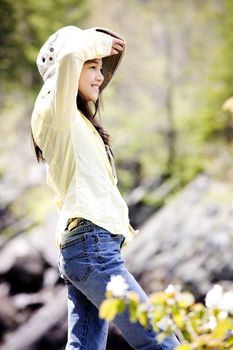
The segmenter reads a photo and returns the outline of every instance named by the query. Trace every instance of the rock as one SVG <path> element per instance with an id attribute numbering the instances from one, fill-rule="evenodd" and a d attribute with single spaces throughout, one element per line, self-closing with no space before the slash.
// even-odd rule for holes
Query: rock
<path id="1" fill-rule="evenodd" d="M 233 243 L 232 236 L 233 227 L 232 206 L 232 195 L 228 184 L 218 182 L 202 175 L 190 184 L 168 204 L 152 217 L 141 227 L 138 235 L 123 251 L 128 268 L 136 277 L 147 292 L 164 289 L 169 283 L 180 284 L 191 290 L 198 300 L 203 300 L 204 296 L 214 283 L 219 283 L 230 280 L 233 289 L 233 256 L 232 247 Z"/>
<path id="2" fill-rule="evenodd" d="M 43 282 L 43 275 L 45 266 L 45 262 L 42 256 L 22 237 L 20 236 L 13 239 L 2 249 L 0 257 L 0 276 L 4 276 L 5 281 L 9 282 L 10 288 L 10 293 L 13 294 L 23 292 L 34 292 L 38 291 L 41 287 Z"/>
<path id="3" fill-rule="evenodd" d="M 44 286 L 55 285 L 59 279 L 57 268 L 57 257 L 58 249 L 55 244 L 55 232 L 57 216 L 53 213 L 52 213 L 41 227 L 33 228 L 30 233 L 12 238 L 1 250 L 0 259 L 0 277 L 4 275 L 4 280 L 8 282 L 11 288 L 10 290 L 11 294 L 22 293 L 26 292 L 31 293 L 35 293 Z"/>
<path id="4" fill-rule="evenodd" d="M 17 294 L 12 297 L 13 302 L 18 311 L 24 310 L 27 308 L 34 310 L 42 306 L 46 303 L 45 297 L 43 297 L 43 292 L 39 293 L 35 293 L 31 294 L 25 293 Z"/>
<path id="5" fill-rule="evenodd" d="M 22 236 L 15 237 L 11 240 L 1 249 L 0 260 L 0 275 L 3 275 L 11 269 L 14 265 L 16 261 L 16 260 L 31 254 L 37 254 L 36 250 L 32 248 L 32 247 L 28 242 L 26 238 L 27 237 L 20 235 Z"/>
<path id="6" fill-rule="evenodd" d="M 129 209 L 130 219 L 132 226 L 139 227 L 144 222 L 153 214 L 158 210 L 161 205 L 163 201 L 178 185 L 177 180 L 167 178 L 166 174 L 160 176 L 155 179 L 145 179 L 132 191 L 125 198 Z M 154 206 L 147 204 L 145 199 L 149 194 L 156 199 Z"/>
<path id="7" fill-rule="evenodd" d="M 58 269 L 51 268 L 47 268 L 49 269 L 46 269 L 44 275 L 43 288 L 54 287 L 60 279 L 58 271 Z"/>
<path id="8" fill-rule="evenodd" d="M 0 283 L 0 298 L 1 302 L 0 313 L 0 339 L 7 329 L 8 331 L 16 327 L 17 323 L 16 317 L 17 311 L 12 300 L 9 296 L 9 287 L 6 283 L 2 283 L 1 285 Z"/>
<path id="9" fill-rule="evenodd" d="M 53 212 L 48 214 L 48 216 L 43 225 L 33 228 L 27 236 L 27 240 L 29 244 L 41 254 L 47 263 L 49 265 L 57 269 L 57 264 L 58 246 L 56 245 L 55 238 L 56 228 L 58 216 L 54 210 Z"/>
<path id="10" fill-rule="evenodd" d="M 0 350 L 37 350 L 41 349 L 40 344 L 44 341 L 46 337 L 50 339 L 50 343 L 56 347 L 44 347 L 44 349 L 58 349 L 61 343 L 64 344 L 65 340 L 65 334 L 67 325 L 66 322 L 67 315 L 66 300 L 66 292 L 65 287 L 60 287 L 59 290 L 54 290 L 46 304 L 41 308 L 33 313 L 32 317 L 25 323 L 12 333 L 8 333 L 4 339 Z M 57 336 L 56 343 L 53 337 L 55 333 Z M 64 332 L 60 331 L 64 328 Z M 57 333 L 54 331 L 57 330 Z M 61 326 L 63 322 L 63 326 Z"/>
<path id="11" fill-rule="evenodd" d="M 41 289 L 43 283 L 44 261 L 39 255 L 35 254 L 30 254 L 25 256 L 17 258 L 12 268 L 8 272 L 5 276 L 7 280 L 9 280 L 11 287 L 11 294 L 14 294 L 22 292 L 36 292 Z"/>

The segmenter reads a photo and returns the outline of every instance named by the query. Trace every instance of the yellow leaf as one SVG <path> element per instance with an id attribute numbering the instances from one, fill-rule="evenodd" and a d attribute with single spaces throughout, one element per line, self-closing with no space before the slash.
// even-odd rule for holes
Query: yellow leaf
<path id="1" fill-rule="evenodd" d="M 191 346 L 188 344 L 183 344 L 179 345 L 179 346 L 174 349 L 176 350 L 192 350 Z"/>
<path id="2" fill-rule="evenodd" d="M 117 313 L 118 309 L 118 300 L 116 299 L 106 299 L 108 300 L 104 300 L 100 306 L 99 313 L 99 317 L 109 321 L 112 321 L 115 317 Z"/>
<path id="3" fill-rule="evenodd" d="M 153 321 L 155 323 L 159 322 L 162 318 L 164 316 L 165 312 L 164 308 L 158 307 L 156 309 L 151 312 L 150 313 L 150 317 Z"/>
<path id="4" fill-rule="evenodd" d="M 178 327 L 178 328 L 182 328 L 184 325 L 184 319 L 181 314 L 182 313 L 178 313 L 173 315 L 173 319 L 175 323 Z"/>
<path id="5" fill-rule="evenodd" d="M 136 307 L 135 303 L 130 302 L 129 305 L 129 309 L 130 321 L 132 322 L 136 322 L 137 320 L 137 305 Z"/>
<path id="6" fill-rule="evenodd" d="M 120 313 L 121 313 L 125 310 L 126 304 L 124 300 L 118 299 L 117 302 L 117 312 Z"/>
<path id="7" fill-rule="evenodd" d="M 151 294 L 150 299 L 150 301 L 154 304 L 164 304 L 169 298 L 168 294 L 167 294 L 164 292 L 159 292 Z"/>
<path id="8" fill-rule="evenodd" d="M 127 293 L 127 295 L 130 301 L 132 301 L 136 303 L 140 302 L 139 301 L 139 297 L 137 293 L 131 291 Z"/>
<path id="9" fill-rule="evenodd" d="M 195 303 L 192 307 L 192 311 L 193 310 L 196 312 L 201 312 L 204 311 L 202 312 L 206 311 L 206 310 L 203 304 L 199 303 Z"/>
<path id="10" fill-rule="evenodd" d="M 139 301 L 139 298 L 137 294 L 133 292 L 129 292 L 128 294 L 129 302 L 129 307 L 130 321 L 132 322 L 136 322 L 137 320 L 137 309 Z"/>
<path id="11" fill-rule="evenodd" d="M 224 337 L 229 329 L 231 329 L 232 325 L 232 324 L 229 318 L 228 319 L 222 320 L 218 323 L 217 327 L 214 329 L 213 334 L 212 332 L 214 338 L 220 339 Z"/>
<path id="12" fill-rule="evenodd" d="M 146 328 L 148 325 L 148 318 L 146 309 L 146 305 L 144 304 L 140 304 L 140 306 L 137 310 L 137 317 L 139 321 L 142 325 L 143 326 Z"/>
<path id="13" fill-rule="evenodd" d="M 139 318 L 139 322 L 146 328 L 148 325 L 148 321 L 147 316 L 145 312 L 141 312 L 143 313 L 140 313 Z"/>
<path id="14" fill-rule="evenodd" d="M 108 299 L 112 297 L 112 291 L 108 290 L 106 290 L 106 298 Z"/>

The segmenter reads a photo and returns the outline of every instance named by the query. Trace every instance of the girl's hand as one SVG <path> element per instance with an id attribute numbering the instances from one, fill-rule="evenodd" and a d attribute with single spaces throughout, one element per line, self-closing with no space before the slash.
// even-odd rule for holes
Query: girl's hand
<path id="1" fill-rule="evenodd" d="M 117 54 L 121 51 L 123 51 L 125 45 L 125 41 L 124 41 L 120 39 L 115 38 L 113 39 L 112 48 L 110 54 L 110 56 L 113 55 Z"/>

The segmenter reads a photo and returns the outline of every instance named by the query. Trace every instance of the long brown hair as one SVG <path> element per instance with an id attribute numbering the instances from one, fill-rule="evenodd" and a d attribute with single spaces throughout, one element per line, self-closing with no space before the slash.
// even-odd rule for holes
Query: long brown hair
<path id="1" fill-rule="evenodd" d="M 83 94 L 79 91 L 76 98 L 76 104 L 78 109 L 93 125 L 103 140 L 104 144 L 110 147 L 110 135 L 105 131 L 103 127 L 96 123 L 94 119 L 98 112 L 99 112 L 100 102 L 100 95 L 96 102 L 91 102 L 94 106 L 94 111 L 93 111 L 89 102 L 87 102 Z M 44 162 L 45 160 L 43 156 L 43 152 L 42 151 L 36 143 L 31 129 L 31 134 L 32 142 L 37 160 L 39 162 Z"/>
<path id="2" fill-rule="evenodd" d="M 94 113 L 92 110 L 90 103 L 86 101 L 86 100 L 83 94 L 79 91 L 77 96 L 76 98 L 76 102 L 78 110 L 92 123 L 102 138 L 105 145 L 111 146 L 110 145 L 110 136 L 100 125 L 96 123 L 94 119 L 97 114 L 99 111 L 101 95 L 100 94 L 96 102 L 93 102 L 94 106 Z"/>

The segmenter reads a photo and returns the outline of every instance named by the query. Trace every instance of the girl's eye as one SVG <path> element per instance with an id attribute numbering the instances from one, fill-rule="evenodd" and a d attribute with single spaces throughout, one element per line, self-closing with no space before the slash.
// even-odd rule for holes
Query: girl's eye
<path id="1" fill-rule="evenodd" d="M 102 72 L 102 68 L 99 69 L 97 65 L 92 65 L 94 66 L 90 66 L 89 69 L 93 70 L 97 70 L 96 71 L 98 70 L 102 73 L 100 74 L 104 74 Z"/>

